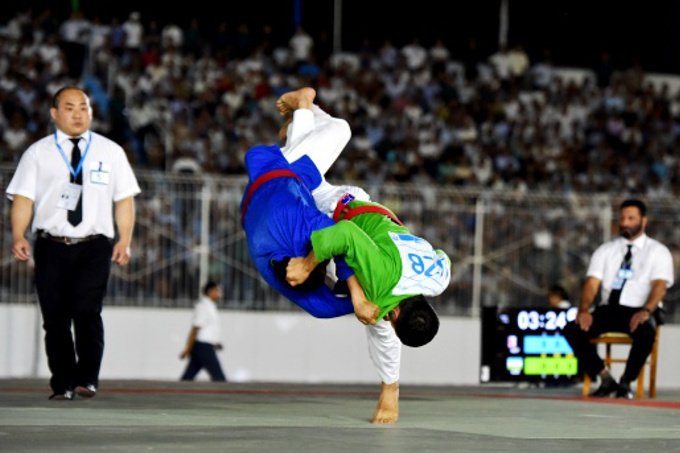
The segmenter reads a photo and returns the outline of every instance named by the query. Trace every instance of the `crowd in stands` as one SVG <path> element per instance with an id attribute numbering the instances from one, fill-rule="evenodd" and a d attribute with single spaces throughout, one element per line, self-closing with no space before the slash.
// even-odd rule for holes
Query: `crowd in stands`
<path id="1" fill-rule="evenodd" d="M 356 52 L 331 52 L 328 44 L 312 38 L 301 28 L 285 39 L 277 38 L 270 26 L 254 30 L 245 24 L 233 29 L 223 23 L 213 29 L 193 20 L 188 27 L 159 23 L 134 12 L 123 20 L 103 21 L 76 13 L 62 22 L 48 12 L 21 12 L 0 28 L 0 162 L 13 166 L 28 145 L 50 132 L 49 103 L 55 90 L 66 84 L 82 85 L 90 94 L 95 112 L 94 128 L 125 147 L 134 168 L 183 173 L 244 174 L 243 155 L 254 144 L 276 142 L 282 121 L 274 102 L 285 91 L 305 85 L 315 86 L 321 107 L 349 121 L 354 137 L 330 173 L 331 180 L 359 180 L 391 206 L 398 203 L 414 229 L 444 248 L 457 262 L 472 254 L 474 235 L 474 210 L 442 209 L 448 198 L 435 200 L 427 194 L 435 185 L 497 189 L 629 193 L 669 196 L 680 192 L 680 149 L 680 99 L 668 88 L 647 84 L 640 65 L 616 71 L 604 53 L 600 66 L 583 71 L 587 77 L 565 80 L 548 53 L 533 63 L 520 45 L 483 56 L 471 41 L 465 54 L 452 54 L 441 40 L 426 46 L 415 40 L 400 48 L 386 40 L 376 49 L 367 44 Z M 499 249 L 508 237 L 530 238 L 544 230 L 559 239 L 541 255 L 531 243 L 502 262 L 485 275 L 485 293 L 498 304 L 501 297 L 510 298 L 510 274 L 519 277 L 527 297 L 542 295 L 546 284 L 561 279 L 575 289 L 599 234 L 597 214 L 584 216 L 577 210 L 546 216 L 512 215 L 501 203 L 488 214 L 494 228 L 485 239 L 485 250 Z M 187 186 L 184 198 L 170 196 L 186 189 L 158 180 L 155 189 L 145 187 L 144 202 L 139 204 L 139 242 L 146 245 L 132 268 L 157 268 L 153 283 L 137 285 L 133 297 L 151 294 L 161 298 L 194 297 L 197 257 L 188 252 L 200 241 L 200 213 L 191 211 L 194 186 Z M 253 278 L 239 287 L 241 268 L 219 264 L 247 261 L 244 244 L 237 241 L 225 249 L 219 240 L 240 229 L 237 207 L 239 193 L 224 191 L 211 228 L 211 249 L 230 254 L 215 260 L 211 274 L 233 292 L 228 300 L 270 300 Z M 422 193 L 410 203 L 380 194 L 382 182 L 417 182 Z M 451 296 L 462 306 L 469 304 L 472 277 L 462 265 Z M 678 244 L 668 216 L 667 243 Z M 446 218 L 435 225 L 425 219 Z M 114 280 L 111 292 L 123 292 L 118 287 Z M 157 181 L 159 173 L 144 178 Z"/>
<path id="2" fill-rule="evenodd" d="M 29 10 L 18 14 L 0 28 L 0 161 L 15 162 L 28 144 L 49 132 L 49 98 L 63 84 L 80 84 L 91 94 L 96 116 L 95 128 L 124 146 L 136 168 L 231 174 L 243 174 L 243 154 L 254 144 L 276 142 L 281 119 L 273 103 L 282 92 L 304 85 L 316 86 L 321 106 L 350 122 L 354 136 L 330 177 L 359 180 L 438 183 L 444 185 L 562 191 L 627 191 L 649 195 L 674 193 L 680 189 L 680 167 L 678 147 L 680 97 L 645 83 L 641 66 L 633 64 L 626 70 L 616 72 L 603 54 L 602 64 L 580 83 L 560 79 L 548 53 L 539 61 L 531 62 L 520 45 L 485 56 L 474 51 L 474 40 L 465 55 L 452 55 L 441 40 L 427 47 L 416 40 L 398 49 L 387 39 L 376 49 L 367 44 L 357 52 L 331 52 L 300 28 L 289 40 L 275 40 L 271 27 L 253 30 L 243 23 L 233 31 L 224 22 L 215 29 L 203 27 L 196 18 L 184 29 L 173 23 L 161 24 L 134 11 L 126 18 L 105 23 L 96 17 L 87 18 L 77 11 L 61 22 L 48 11 L 37 13 Z"/>

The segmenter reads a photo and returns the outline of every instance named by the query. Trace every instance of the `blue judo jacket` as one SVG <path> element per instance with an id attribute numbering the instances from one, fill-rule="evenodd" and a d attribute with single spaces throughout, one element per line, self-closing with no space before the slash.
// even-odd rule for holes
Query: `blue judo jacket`
<path id="1" fill-rule="evenodd" d="M 286 177 L 269 180 L 254 192 L 249 202 L 243 222 L 250 254 L 258 270 L 263 277 L 274 289 L 312 315 L 319 318 L 331 318 L 353 313 L 353 307 L 349 298 L 338 298 L 325 284 L 312 291 L 297 291 L 288 287 L 276 277 L 270 264 L 271 259 L 280 260 L 286 257 L 306 256 L 311 250 L 310 236 L 313 231 L 334 225 L 333 221 L 316 208 L 311 191 L 321 183 L 322 177 L 310 159 L 306 155 L 291 164 L 287 162 L 279 147 L 275 145 L 270 146 L 260 145 L 250 149 L 246 155 L 245 162 L 249 179 L 246 194 L 251 185 L 259 176 L 274 170 L 286 169 L 295 173 L 300 179 Z M 336 260 L 338 279 L 345 280 L 354 273 L 342 260 Z M 243 206 L 246 195 L 240 204 Z"/>

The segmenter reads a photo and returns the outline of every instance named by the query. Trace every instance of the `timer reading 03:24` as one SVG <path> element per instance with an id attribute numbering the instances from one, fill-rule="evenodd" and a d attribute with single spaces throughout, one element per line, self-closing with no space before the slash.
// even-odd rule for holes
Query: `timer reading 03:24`
<path id="1" fill-rule="evenodd" d="M 568 322 L 572 321 L 576 318 L 577 310 L 576 306 L 569 309 L 570 310 L 560 312 L 550 311 L 543 313 L 533 310 L 522 310 L 517 313 L 517 327 L 521 330 L 561 330 Z"/>

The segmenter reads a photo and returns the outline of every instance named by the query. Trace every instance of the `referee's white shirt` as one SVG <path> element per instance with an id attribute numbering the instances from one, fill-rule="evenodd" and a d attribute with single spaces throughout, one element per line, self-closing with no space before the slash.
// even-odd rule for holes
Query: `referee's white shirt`
<path id="1" fill-rule="evenodd" d="M 43 230 L 51 235 L 78 238 L 96 234 L 102 234 L 110 238 L 114 238 L 114 231 L 112 203 L 140 193 L 140 188 L 125 154 L 122 148 L 114 142 L 99 134 L 92 132 L 90 146 L 82 167 L 83 194 L 82 203 L 82 222 L 74 227 L 67 220 L 67 210 L 59 207 L 58 202 L 66 184 L 70 181 L 70 171 L 55 142 L 54 133 L 47 136 L 31 145 L 23 154 L 13 177 L 6 191 L 8 198 L 13 199 L 14 195 L 21 195 L 34 201 L 34 215 L 32 231 Z M 69 163 L 74 146 L 68 135 L 58 129 L 56 138 Z M 88 146 L 91 132 L 87 131 L 80 137 L 79 148 L 83 156 Z M 101 178 L 102 172 L 109 175 Z"/>
<path id="2" fill-rule="evenodd" d="M 216 303 L 206 296 L 202 296 L 200 300 L 195 304 L 192 322 L 192 325 L 199 328 L 196 340 L 214 345 L 220 343 L 220 323 Z"/>
<path id="3" fill-rule="evenodd" d="M 667 287 L 671 287 L 674 281 L 673 261 L 669 249 L 661 243 L 643 234 L 632 242 L 633 246 L 631 250 L 632 254 L 632 277 L 625 282 L 619 301 L 620 305 L 632 307 L 640 307 L 644 305 L 651 291 L 651 282 L 655 280 L 665 280 Z M 627 250 L 627 246 L 631 242 L 621 237 L 618 237 L 601 245 L 592 256 L 587 273 L 587 277 L 594 277 L 602 281 L 601 288 L 601 295 L 603 303 L 607 302 L 613 285 Z"/>

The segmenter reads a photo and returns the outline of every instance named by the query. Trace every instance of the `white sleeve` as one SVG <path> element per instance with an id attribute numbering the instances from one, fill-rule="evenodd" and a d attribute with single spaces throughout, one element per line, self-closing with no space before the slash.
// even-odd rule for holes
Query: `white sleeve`
<path id="1" fill-rule="evenodd" d="M 606 262 L 605 249 L 606 244 L 603 244 L 596 250 L 591 258 L 589 266 L 586 275 L 588 277 L 596 277 L 599 281 L 603 279 Z"/>
<path id="2" fill-rule="evenodd" d="M 22 156 L 10 183 L 6 190 L 6 194 L 9 199 L 13 200 L 15 195 L 20 195 L 35 201 L 37 181 L 37 162 L 35 148 L 32 146 L 26 150 Z"/>
<path id="3" fill-rule="evenodd" d="M 206 326 L 209 321 L 210 315 L 208 311 L 203 303 L 200 302 L 195 305 L 192 322 L 192 326 L 201 328 Z"/>
<path id="4" fill-rule="evenodd" d="M 141 191 L 135 176 L 124 152 L 119 146 L 114 144 L 118 152 L 118 157 L 115 162 L 115 166 L 113 170 L 114 187 L 113 190 L 113 200 L 116 202 L 129 197 L 139 194 Z"/>
<path id="5" fill-rule="evenodd" d="M 375 366 L 382 382 L 386 384 L 391 384 L 397 382 L 400 374 L 401 352 L 402 344 L 395 332 L 392 326 L 388 321 L 381 320 L 375 325 L 370 325 L 366 327 L 369 355 Z"/>
<path id="6" fill-rule="evenodd" d="M 335 186 L 329 183 L 324 179 L 320 185 L 315 189 L 312 192 L 317 208 L 325 214 L 332 218 L 336 205 L 342 196 L 346 193 L 352 194 L 356 200 L 363 201 L 370 201 L 370 196 L 360 187 L 347 185 Z"/>
<path id="7" fill-rule="evenodd" d="M 651 276 L 651 280 L 665 280 L 667 283 L 667 288 L 672 286 L 674 282 L 674 275 L 673 260 L 671 252 L 666 246 L 659 244 L 658 250 L 655 254 L 655 258 L 653 261 L 653 266 Z"/>

